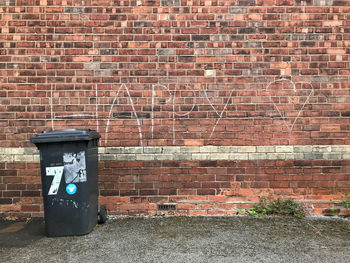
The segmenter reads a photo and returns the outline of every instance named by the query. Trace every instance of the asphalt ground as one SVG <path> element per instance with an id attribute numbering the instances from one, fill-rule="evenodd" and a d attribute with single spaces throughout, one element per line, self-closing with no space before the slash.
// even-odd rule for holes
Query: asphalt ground
<path id="1" fill-rule="evenodd" d="M 45 237 L 43 220 L 33 220 L 29 222 L 0 222 L 0 262 L 33 262 L 37 263 L 44 262 L 151 262 L 316 262 L 350 262 L 350 220 L 341 218 L 311 217 L 301 219 L 274 217 L 255 218 L 248 216 L 237 216 L 233 217 L 178 217 L 118 218 L 108 221 L 103 225 L 96 226 L 91 233 L 83 236 L 57 237 Z"/>

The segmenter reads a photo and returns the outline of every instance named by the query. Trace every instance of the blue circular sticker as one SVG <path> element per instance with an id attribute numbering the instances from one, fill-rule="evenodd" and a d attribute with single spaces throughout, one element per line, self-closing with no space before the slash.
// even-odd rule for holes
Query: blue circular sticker
<path id="1" fill-rule="evenodd" d="M 77 190 L 77 186 L 74 184 L 68 184 L 66 187 L 66 192 L 70 195 L 71 195 L 75 194 Z"/>

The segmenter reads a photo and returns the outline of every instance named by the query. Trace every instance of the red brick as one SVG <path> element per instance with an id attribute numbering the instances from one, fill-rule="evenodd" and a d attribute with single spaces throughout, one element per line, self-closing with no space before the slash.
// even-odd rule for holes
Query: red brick
<path id="1" fill-rule="evenodd" d="M 83 17 L 73 12 L 74 8 L 65 3 L 55 6 L 43 5 L 34 13 L 26 7 L 28 1 L 17 1 L 18 14 L 14 13 L 15 7 L 3 10 L 0 50 L 0 147 L 33 147 L 28 139 L 41 130 L 49 131 L 52 125 L 51 114 L 55 116 L 53 123 L 56 129 L 84 127 L 98 130 L 101 134 L 100 146 L 191 146 L 350 145 L 349 105 L 345 99 L 349 94 L 349 58 L 347 9 L 348 1 L 333 1 L 333 7 L 315 5 L 314 1 L 306 1 L 306 6 L 295 0 L 241 0 L 229 5 L 195 6 L 206 1 L 197 1 L 188 14 L 184 0 L 181 8 L 163 5 L 162 1 L 143 1 L 139 7 L 135 1 L 123 1 L 124 5 L 110 9 L 111 0 L 92 0 Z M 262 195 L 291 195 L 298 199 L 321 201 L 338 200 L 342 193 L 350 193 L 348 163 L 334 160 L 245 161 L 211 160 L 208 153 L 208 160 L 198 161 L 99 161 L 100 201 L 107 204 L 111 214 L 156 214 L 155 203 L 172 200 L 192 203 L 179 214 L 233 214 L 232 202 L 239 201 L 248 207 Z M 8 205 L 18 202 L 26 206 L 7 213 L 22 215 L 42 216 L 40 163 L 0 162 L 0 201 Z M 282 78 L 290 78 L 296 85 L 297 92 L 285 81 L 275 81 Z M 196 210 L 193 204 L 203 202 L 212 208 Z M 302 104 L 311 89 L 310 82 L 314 89 L 306 104 Z M 120 204 L 138 204 L 138 206 L 120 209 Z M 77 117 L 62 118 L 58 115 L 82 114 Z M 154 94 L 151 85 L 162 85 Z M 309 155 L 310 159 L 323 157 L 316 153 Z M 323 208 L 316 207 L 313 213 L 322 213 Z M 97 84 L 98 98 L 95 89 Z M 190 156 L 194 153 L 183 153 Z"/>
<path id="2" fill-rule="evenodd" d="M 177 204 L 177 209 L 180 210 L 194 210 L 196 207 L 196 205 L 194 204 Z"/>
<path id="3" fill-rule="evenodd" d="M 40 210 L 40 206 L 38 205 L 22 205 L 21 207 L 21 211 L 26 212 L 39 212 Z"/>

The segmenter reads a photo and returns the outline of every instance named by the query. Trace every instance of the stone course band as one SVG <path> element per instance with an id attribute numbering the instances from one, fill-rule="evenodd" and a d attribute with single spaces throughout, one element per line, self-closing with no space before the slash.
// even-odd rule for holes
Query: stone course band
<path id="1" fill-rule="evenodd" d="M 170 160 L 181 161 L 223 160 L 346 160 L 350 159 L 350 145 L 297 145 L 293 146 L 158 146 L 136 147 L 99 147 L 99 161 L 166 161 Z M 39 155 L 38 151 L 35 147 L 27 148 L 6 148 L 4 147 L 0 149 L 0 163 L 11 162 L 39 162 Z"/>

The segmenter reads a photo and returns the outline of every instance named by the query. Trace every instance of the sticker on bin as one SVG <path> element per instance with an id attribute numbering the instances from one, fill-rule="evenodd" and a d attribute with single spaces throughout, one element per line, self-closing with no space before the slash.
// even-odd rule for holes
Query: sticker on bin
<path id="1" fill-rule="evenodd" d="M 58 191 L 63 173 L 64 167 L 65 166 L 58 166 L 56 167 L 46 167 L 46 176 L 54 176 L 49 190 L 48 195 L 56 195 Z"/>
<path id="2" fill-rule="evenodd" d="M 77 186 L 74 184 L 68 184 L 66 187 L 66 192 L 70 195 L 71 195 L 75 194 L 77 190 Z"/>
<path id="3" fill-rule="evenodd" d="M 85 153 L 86 152 L 82 151 L 78 153 L 64 153 L 63 155 L 64 171 L 65 177 L 65 181 L 67 184 L 83 182 L 86 182 L 87 180 L 86 166 Z"/>

